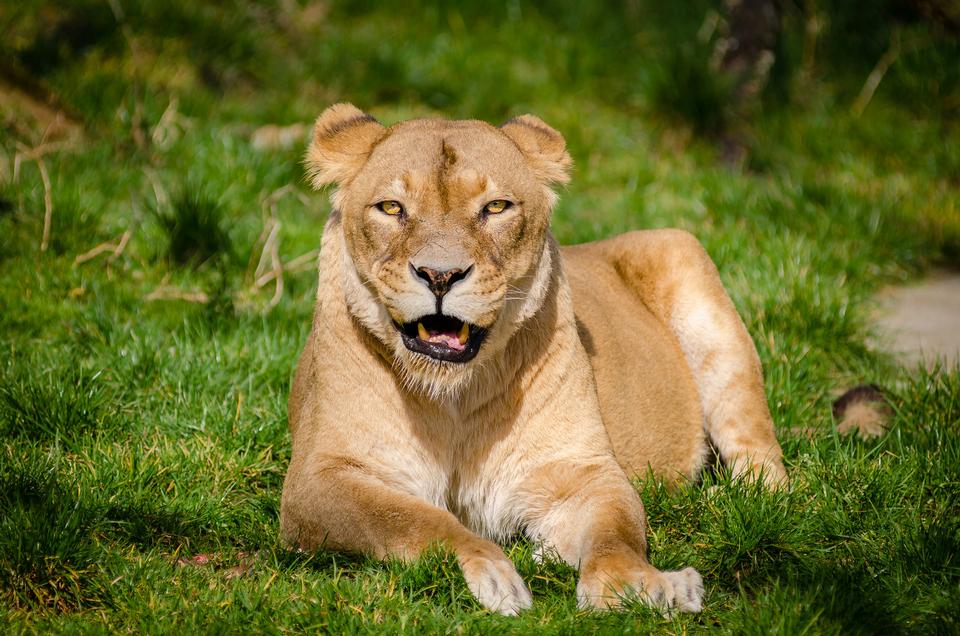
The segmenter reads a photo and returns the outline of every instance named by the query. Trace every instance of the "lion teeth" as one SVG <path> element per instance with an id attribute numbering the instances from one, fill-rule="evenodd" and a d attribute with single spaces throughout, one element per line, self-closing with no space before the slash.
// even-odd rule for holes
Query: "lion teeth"
<path id="1" fill-rule="evenodd" d="M 431 338 L 429 333 L 422 323 L 423 322 L 418 322 L 417 326 L 418 332 L 418 337 L 422 340 L 427 341 Z"/>
<path id="2" fill-rule="evenodd" d="M 468 324 L 464 322 L 458 334 L 458 340 L 461 345 L 465 344 L 469 338 L 469 329 Z"/>

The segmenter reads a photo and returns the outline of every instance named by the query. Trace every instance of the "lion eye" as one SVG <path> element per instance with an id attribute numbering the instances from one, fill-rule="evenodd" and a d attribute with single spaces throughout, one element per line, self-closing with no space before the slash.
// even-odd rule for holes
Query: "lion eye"
<path id="1" fill-rule="evenodd" d="M 487 214 L 499 214 L 513 206 L 511 202 L 504 200 L 495 200 L 486 204 L 483 211 Z"/>
<path id="2" fill-rule="evenodd" d="M 374 206 L 386 215 L 396 216 L 403 213 L 403 207 L 396 201 L 382 201 Z"/>

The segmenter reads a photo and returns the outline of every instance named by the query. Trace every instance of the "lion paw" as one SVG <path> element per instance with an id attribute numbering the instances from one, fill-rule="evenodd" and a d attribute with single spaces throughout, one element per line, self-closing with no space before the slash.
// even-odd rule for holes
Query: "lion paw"
<path id="1" fill-rule="evenodd" d="M 615 574 L 607 571 L 600 571 L 583 575 L 577 587 L 579 607 L 608 608 L 618 608 L 625 599 L 635 597 L 666 615 L 676 611 L 689 612 L 698 612 L 702 610 L 704 591 L 702 577 L 694 568 L 689 567 L 678 571 L 659 571 L 652 568 L 635 569 Z"/>
<path id="2" fill-rule="evenodd" d="M 705 591 L 701 575 L 691 566 L 678 571 L 669 571 L 660 573 L 671 584 L 673 592 L 673 602 L 667 606 L 667 611 L 675 610 L 694 613 L 702 610 Z"/>
<path id="3" fill-rule="evenodd" d="M 481 604 L 487 609 L 506 615 L 514 615 L 532 606 L 532 597 L 523 580 L 517 572 L 512 562 L 498 548 L 485 554 L 476 554 L 460 559 L 461 568 L 469 589 Z"/>

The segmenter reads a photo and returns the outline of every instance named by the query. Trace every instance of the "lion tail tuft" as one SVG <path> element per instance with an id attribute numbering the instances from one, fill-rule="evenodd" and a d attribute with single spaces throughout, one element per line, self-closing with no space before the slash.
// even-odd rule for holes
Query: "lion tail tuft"
<path id="1" fill-rule="evenodd" d="M 888 429 L 893 415 L 893 410 L 882 388 L 872 384 L 862 384 L 847 391 L 834 401 L 832 409 L 837 431 L 842 434 L 855 433 L 862 439 L 868 439 L 880 436 Z"/>

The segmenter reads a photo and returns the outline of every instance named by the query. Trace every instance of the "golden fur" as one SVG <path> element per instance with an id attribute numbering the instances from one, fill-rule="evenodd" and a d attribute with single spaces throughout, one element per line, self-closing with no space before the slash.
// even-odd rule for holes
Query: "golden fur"
<path id="1" fill-rule="evenodd" d="M 761 476 L 772 487 L 787 479 L 765 399 L 757 354 L 706 253 L 689 234 L 672 230 L 638 232 L 587 245 L 559 248 L 549 233 L 549 217 L 556 198 L 550 186 L 566 181 L 570 161 L 562 136 L 536 117 L 524 115 L 498 128 L 479 121 L 414 120 L 386 127 L 349 104 L 338 104 L 320 115 L 306 161 L 314 186 L 338 184 L 321 248 L 318 295 L 313 327 L 298 368 L 288 407 L 293 450 L 281 504 L 281 534 L 289 544 L 305 549 L 327 548 L 411 559 L 438 541 L 454 551 L 470 589 L 484 606 L 509 615 L 530 606 L 532 599 L 523 581 L 496 543 L 522 531 L 541 547 L 579 569 L 578 598 L 582 606 L 613 607 L 629 592 L 664 610 L 698 611 L 702 606 L 703 584 L 696 570 L 659 571 L 647 561 L 643 506 L 627 475 L 652 473 L 669 481 L 693 479 L 701 471 L 709 440 L 736 475 Z M 440 303 L 417 275 L 421 267 L 466 273 L 442 298 L 443 312 L 487 332 L 474 360 L 448 363 L 407 349 L 397 328 L 435 312 Z M 514 204 L 502 213 L 483 215 L 484 205 L 498 199 Z M 403 205 L 403 215 L 386 214 L 376 205 L 386 199 Z"/>

